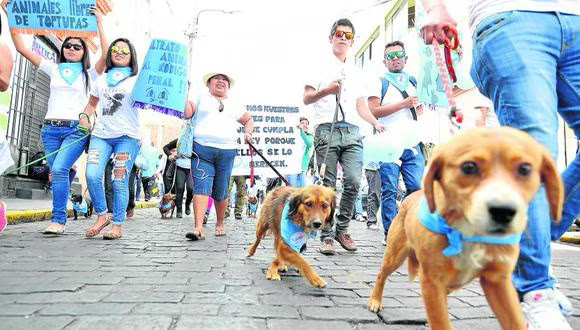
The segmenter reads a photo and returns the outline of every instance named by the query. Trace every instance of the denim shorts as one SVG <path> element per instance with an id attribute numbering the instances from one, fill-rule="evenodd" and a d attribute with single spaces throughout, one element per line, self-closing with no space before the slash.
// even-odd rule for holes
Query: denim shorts
<path id="1" fill-rule="evenodd" d="M 194 142 L 193 147 L 192 164 L 191 169 L 193 177 L 193 195 L 204 195 L 211 196 L 214 200 L 219 201 L 225 200 L 228 196 L 229 182 L 237 149 L 223 149 L 204 146 Z"/>

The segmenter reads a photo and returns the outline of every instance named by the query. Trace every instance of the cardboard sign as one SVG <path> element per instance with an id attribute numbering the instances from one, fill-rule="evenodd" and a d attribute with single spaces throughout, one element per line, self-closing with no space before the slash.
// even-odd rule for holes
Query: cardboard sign
<path id="1" fill-rule="evenodd" d="M 143 66 L 138 76 L 132 95 L 134 106 L 143 109 L 147 109 L 178 117 L 183 119 L 184 115 L 188 86 L 189 58 L 188 47 L 183 44 L 168 40 L 162 39 L 154 39 L 151 44 L 145 58 Z"/>
<path id="2" fill-rule="evenodd" d="M 304 143 L 300 135 L 300 131 L 297 127 L 300 115 L 298 106 L 262 105 L 247 105 L 246 109 L 252 116 L 254 123 L 253 144 L 282 175 L 301 173 L 302 158 L 304 151 L 303 147 Z M 239 149 L 233 165 L 232 175 L 250 175 L 250 158 L 249 145 L 242 141 L 244 127 L 240 127 Z M 276 177 L 275 173 L 258 155 L 253 154 L 255 175 L 271 178 Z"/>
<path id="3" fill-rule="evenodd" d="M 7 4 L 9 23 L 11 30 L 15 30 L 21 33 L 38 35 L 53 34 L 60 36 L 67 36 L 72 35 L 82 37 L 89 37 L 97 34 L 97 24 L 96 17 L 89 12 L 89 8 L 96 6 L 104 14 L 111 10 L 107 1 L 85 0 L 13 0 Z"/>

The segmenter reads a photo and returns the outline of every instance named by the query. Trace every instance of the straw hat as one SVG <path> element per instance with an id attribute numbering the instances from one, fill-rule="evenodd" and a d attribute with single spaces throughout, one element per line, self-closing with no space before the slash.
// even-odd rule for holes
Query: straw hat
<path id="1" fill-rule="evenodd" d="M 229 88 L 233 87 L 234 83 L 234 79 L 230 75 L 223 72 L 209 72 L 202 77 L 202 82 L 207 86 L 211 78 L 217 75 L 222 75 L 226 77 L 228 79 L 229 83 Z"/>

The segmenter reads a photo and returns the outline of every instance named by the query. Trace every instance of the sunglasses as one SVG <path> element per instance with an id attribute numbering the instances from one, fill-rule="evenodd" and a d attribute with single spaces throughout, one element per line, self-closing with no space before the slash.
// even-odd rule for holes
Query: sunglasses
<path id="1" fill-rule="evenodd" d="M 221 100 L 217 100 L 219 101 L 219 106 L 218 108 L 219 112 L 223 112 L 224 108 L 224 105 Z"/>
<path id="2" fill-rule="evenodd" d="M 79 51 L 83 49 L 82 45 L 78 44 L 74 44 L 67 42 L 68 43 L 64 43 L 63 46 L 64 49 L 69 49 L 73 48 L 75 51 Z"/>
<path id="3" fill-rule="evenodd" d="M 342 38 L 344 35 L 347 40 L 352 40 L 354 36 L 353 32 L 347 32 L 339 30 L 336 30 L 334 36 L 338 38 Z"/>
<path id="4" fill-rule="evenodd" d="M 122 48 L 118 46 L 112 46 L 111 48 L 111 52 L 114 53 L 125 55 L 129 55 L 130 53 L 130 52 L 129 48 Z"/>
<path id="5" fill-rule="evenodd" d="M 405 52 L 406 51 L 394 51 L 396 52 L 392 52 L 385 54 L 385 59 L 390 60 L 392 60 L 396 58 L 402 58 L 406 55 Z"/>

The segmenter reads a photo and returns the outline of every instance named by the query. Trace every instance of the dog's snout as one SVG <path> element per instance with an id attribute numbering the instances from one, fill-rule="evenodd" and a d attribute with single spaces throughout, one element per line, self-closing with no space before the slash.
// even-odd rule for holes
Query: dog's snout
<path id="1" fill-rule="evenodd" d="M 312 226 L 317 229 L 321 227 L 322 226 L 322 222 L 320 220 L 316 220 L 312 222 Z"/>
<path id="2" fill-rule="evenodd" d="M 499 202 L 489 202 L 488 205 L 488 210 L 490 214 L 493 221 L 499 224 L 503 225 L 507 225 L 513 220 L 517 210 L 516 206 L 511 203 Z"/>

